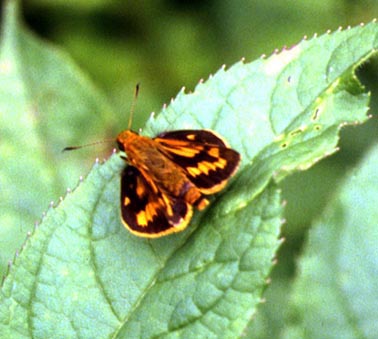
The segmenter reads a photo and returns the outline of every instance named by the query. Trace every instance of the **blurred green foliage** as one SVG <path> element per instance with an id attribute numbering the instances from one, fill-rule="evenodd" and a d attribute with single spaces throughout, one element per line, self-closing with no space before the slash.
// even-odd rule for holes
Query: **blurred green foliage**
<path id="1" fill-rule="evenodd" d="M 244 57 L 248 60 L 252 60 L 263 54 L 269 55 L 276 49 L 295 44 L 306 35 L 310 37 L 315 33 L 321 34 L 326 31 L 370 21 L 378 14 L 378 2 L 373 0 L 324 0 L 316 1 L 306 0 L 289 2 L 282 0 L 263 1 L 251 0 L 217 1 L 174 1 L 68 0 L 28 0 L 23 3 L 24 18 L 28 26 L 38 35 L 67 51 L 80 66 L 107 95 L 117 114 L 108 119 L 109 125 L 97 126 L 96 130 L 102 129 L 103 135 L 86 136 L 82 143 L 113 137 L 127 126 L 128 114 L 135 84 L 141 82 L 141 91 L 136 110 L 134 129 L 141 127 L 151 111 L 157 111 L 184 86 L 191 91 L 201 78 L 206 78 L 223 64 L 230 65 Z M 281 332 L 279 327 L 269 327 L 268 317 L 276 318 L 275 324 L 282 323 L 287 316 L 284 312 L 286 300 L 285 295 L 296 272 L 296 258 L 307 235 L 306 231 L 313 219 L 320 215 L 329 198 L 348 169 L 360 159 L 368 146 L 378 137 L 376 119 L 372 118 L 365 126 L 350 127 L 343 131 L 339 153 L 320 163 L 310 170 L 290 177 L 283 184 L 283 194 L 287 201 L 284 234 L 286 241 L 281 249 L 277 266 L 272 276 L 272 285 L 266 293 L 267 305 L 263 306 L 248 334 L 250 338 L 274 338 Z M 376 115 L 378 91 L 377 86 L 378 63 L 373 59 L 359 70 L 360 78 L 372 93 L 371 114 Z M 280 304 L 269 304 L 269 298 L 277 295 L 281 296 Z M 79 171 L 84 175 L 89 169 L 89 160 Z M 68 145 L 73 141 L 68 139 L 66 144 L 58 145 L 57 149 Z M 77 178 L 72 178 L 71 188 L 77 182 Z M 46 203 L 57 197 L 46 197 Z M 91 159 L 96 151 L 90 150 Z M 69 162 L 71 157 L 65 157 L 65 161 Z M 43 205 L 38 213 L 43 213 Z"/>
<path id="2" fill-rule="evenodd" d="M 253 60 L 263 54 L 269 55 L 276 49 L 295 44 L 305 36 L 311 37 L 315 33 L 321 34 L 329 29 L 334 30 L 340 26 L 355 25 L 373 19 L 374 12 L 378 13 L 378 5 L 376 1 L 324 0 L 314 2 L 309 0 L 290 2 L 282 0 L 264 1 L 241 0 L 229 1 L 105 1 L 27 0 L 24 6 L 24 15 L 29 26 L 41 36 L 61 46 L 70 53 L 86 72 L 90 73 L 95 82 L 103 88 L 121 111 L 127 113 L 132 90 L 136 82 L 142 82 L 142 92 L 138 110 L 140 119 L 138 125 L 142 126 L 143 122 L 150 111 L 160 109 L 163 102 L 168 102 L 183 85 L 191 91 L 200 78 L 206 78 L 223 64 L 230 65 L 244 57 L 248 60 Z"/>

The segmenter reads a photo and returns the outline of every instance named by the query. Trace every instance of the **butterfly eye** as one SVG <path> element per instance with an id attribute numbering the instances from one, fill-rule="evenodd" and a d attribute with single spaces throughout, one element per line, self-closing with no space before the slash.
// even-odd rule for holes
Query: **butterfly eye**
<path id="1" fill-rule="evenodd" d="M 117 141 L 117 142 L 119 150 L 124 152 L 125 151 L 125 147 L 124 143 L 118 140 Z"/>

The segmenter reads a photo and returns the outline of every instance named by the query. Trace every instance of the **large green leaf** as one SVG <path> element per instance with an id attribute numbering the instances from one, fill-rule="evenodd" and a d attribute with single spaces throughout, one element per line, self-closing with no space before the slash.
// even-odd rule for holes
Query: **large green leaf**
<path id="1" fill-rule="evenodd" d="M 287 331 L 286 338 L 343 338 L 347 339 L 366 338 L 376 338 L 378 331 L 378 290 L 377 286 L 378 256 L 377 248 L 378 238 L 377 222 L 378 218 L 377 204 L 378 198 L 378 145 L 375 145 L 358 167 L 347 177 L 345 182 L 324 214 L 316 224 L 310 234 L 308 243 L 300 263 L 301 272 L 297 279 L 293 297 L 293 313 L 297 314 L 297 324 Z"/>
<path id="2" fill-rule="evenodd" d="M 73 137 L 81 135 L 81 142 L 87 138 L 93 140 L 93 135 L 99 135 L 107 119 L 105 113 L 111 111 L 104 98 L 79 71 L 77 67 L 66 54 L 43 43 L 22 27 L 17 19 L 17 1 L 8 1 L 8 6 L 4 6 L 4 17 L 1 35 L 0 54 L 0 217 L 0 274 L 3 274 L 5 265 L 25 238 L 25 233 L 31 229 L 52 198 L 57 199 L 67 188 L 77 183 L 71 179 L 79 176 L 78 165 L 85 163 L 83 155 L 72 156 L 69 161 L 62 162 L 61 149 L 69 143 L 80 142 Z M 88 115 L 94 118 L 88 120 Z"/>
<path id="3" fill-rule="evenodd" d="M 11 267 L 2 287 L 0 301 L 0 335 L 11 338 L 69 338 L 73 337 L 90 338 L 239 338 L 257 306 L 279 242 L 277 238 L 281 221 L 281 203 L 272 179 L 279 180 L 296 169 L 305 169 L 323 157 L 335 151 L 340 125 L 347 123 L 356 123 L 365 121 L 368 97 L 354 77 L 353 70 L 378 47 L 376 23 L 328 35 L 300 43 L 292 48 L 248 64 L 240 62 L 228 69 L 221 69 L 207 81 L 198 85 L 192 94 L 180 93 L 175 100 L 158 115 L 147 122 L 144 134 L 153 135 L 164 130 L 184 128 L 209 128 L 215 130 L 242 154 L 243 162 L 237 176 L 204 212 L 196 214 L 186 231 L 162 239 L 146 240 L 131 235 L 123 228 L 119 219 L 119 175 L 125 164 L 117 153 L 102 165 L 96 164 L 86 179 L 56 207 L 49 209 L 46 216 L 26 242 L 20 254 Z M 17 21 L 7 20 L 18 33 L 10 36 L 19 36 Z M 64 70 L 57 65 L 51 72 Z"/>

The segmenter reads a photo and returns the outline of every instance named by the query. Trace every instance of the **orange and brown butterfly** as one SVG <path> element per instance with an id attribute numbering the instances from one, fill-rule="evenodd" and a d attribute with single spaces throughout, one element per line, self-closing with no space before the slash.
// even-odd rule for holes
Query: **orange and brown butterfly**
<path id="1" fill-rule="evenodd" d="M 205 196 L 216 193 L 223 189 L 227 182 L 237 169 L 240 161 L 240 154 L 227 146 L 225 142 L 211 130 L 180 130 L 165 132 L 152 139 L 138 134 L 130 130 L 126 130 L 118 134 L 117 141 L 119 149 L 127 154 L 126 160 L 128 164 L 121 174 L 121 215 L 124 225 L 134 234 L 143 237 L 155 238 L 181 231 L 186 228 L 193 214 L 193 207 L 202 211 L 210 202 Z"/>
<path id="2" fill-rule="evenodd" d="M 192 218 L 194 208 L 202 211 L 209 203 L 207 196 L 221 191 L 238 168 L 241 156 L 238 152 L 228 147 L 225 141 L 210 130 L 179 130 L 164 132 L 153 138 L 143 136 L 131 130 L 131 117 L 128 129 L 118 134 L 116 139 L 119 149 L 126 154 L 125 160 L 127 164 L 121 174 L 121 219 L 126 228 L 135 235 L 148 238 L 156 238 L 184 230 Z M 79 147 L 69 147 L 65 150 L 75 149 Z M 137 85 L 135 99 L 139 90 Z"/>

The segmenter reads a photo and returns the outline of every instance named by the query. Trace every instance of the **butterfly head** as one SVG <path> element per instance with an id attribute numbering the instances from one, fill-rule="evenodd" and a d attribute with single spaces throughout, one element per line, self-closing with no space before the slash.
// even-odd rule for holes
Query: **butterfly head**
<path id="1" fill-rule="evenodd" d="M 125 151 L 125 146 L 133 140 L 139 136 L 139 134 L 131 130 L 127 129 L 119 133 L 116 139 L 118 146 L 118 147 L 121 151 Z"/>

